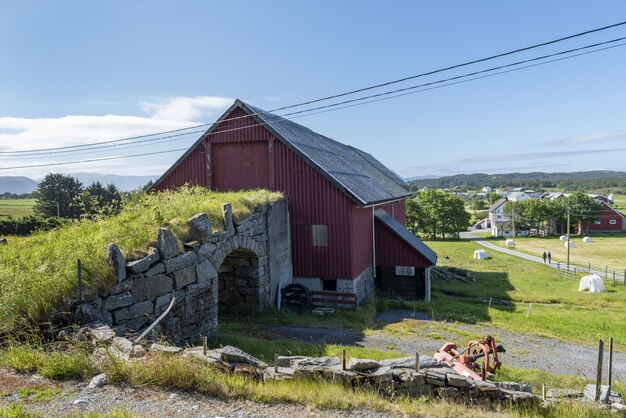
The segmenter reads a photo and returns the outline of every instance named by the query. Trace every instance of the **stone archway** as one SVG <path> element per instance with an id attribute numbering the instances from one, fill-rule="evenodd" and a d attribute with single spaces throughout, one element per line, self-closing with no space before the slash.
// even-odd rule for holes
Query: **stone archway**
<path id="1" fill-rule="evenodd" d="M 219 316 L 224 317 L 243 315 L 249 315 L 260 310 L 260 292 L 259 257 L 252 251 L 246 248 L 238 247 L 226 256 L 218 269 L 218 304 Z"/>

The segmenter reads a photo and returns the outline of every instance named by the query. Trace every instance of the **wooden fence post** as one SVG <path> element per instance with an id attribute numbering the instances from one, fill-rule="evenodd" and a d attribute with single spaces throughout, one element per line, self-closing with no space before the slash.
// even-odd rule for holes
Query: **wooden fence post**
<path id="1" fill-rule="evenodd" d="M 602 377 L 602 370 L 604 342 L 601 338 L 599 341 L 598 361 L 597 366 L 596 389 L 595 401 L 599 401 L 600 399 L 600 394 L 601 390 L 600 389 Z"/>
<path id="2" fill-rule="evenodd" d="M 81 261 L 79 258 L 77 261 L 78 281 L 78 291 L 79 303 L 83 303 L 82 286 L 82 274 Z"/>

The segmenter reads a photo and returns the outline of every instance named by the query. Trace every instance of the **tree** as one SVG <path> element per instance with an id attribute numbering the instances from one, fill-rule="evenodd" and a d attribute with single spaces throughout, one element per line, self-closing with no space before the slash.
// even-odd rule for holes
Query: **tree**
<path id="1" fill-rule="evenodd" d="M 108 216 L 116 214 L 121 210 L 122 204 L 121 205 L 122 198 L 121 194 L 114 184 L 110 184 L 105 188 L 98 180 L 85 189 L 81 195 L 81 199 L 84 213 L 92 217 L 101 216 Z"/>
<path id="2" fill-rule="evenodd" d="M 407 223 L 409 230 L 426 238 L 435 240 L 439 237 L 444 238 L 451 236 L 458 238 L 458 232 L 465 230 L 469 224 L 470 214 L 465 211 L 464 204 L 461 200 L 454 196 L 439 190 L 426 190 L 419 192 L 415 200 L 408 201 L 407 212 Z"/>
<path id="3" fill-rule="evenodd" d="M 593 222 L 598 217 L 598 213 L 602 210 L 602 205 L 587 194 L 582 192 L 575 192 L 570 196 L 563 199 L 566 206 L 570 214 L 570 225 L 575 225 L 579 223 L 585 224 L 588 231 L 589 224 Z"/>
<path id="4" fill-rule="evenodd" d="M 81 210 L 79 197 L 83 190 L 83 186 L 81 182 L 74 177 L 51 173 L 45 176 L 36 189 L 37 201 L 34 209 L 35 213 L 45 218 L 58 216 L 65 218 L 79 218 L 81 214 Z"/>

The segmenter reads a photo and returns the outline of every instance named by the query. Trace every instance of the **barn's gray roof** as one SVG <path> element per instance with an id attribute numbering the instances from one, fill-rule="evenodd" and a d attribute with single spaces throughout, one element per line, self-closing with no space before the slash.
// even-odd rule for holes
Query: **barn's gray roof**
<path id="1" fill-rule="evenodd" d="M 388 213 L 382 209 L 376 209 L 374 217 L 406 243 L 434 265 L 437 263 L 437 254 L 421 240 L 412 233 L 406 229 L 407 228 L 394 218 Z"/>
<path id="2" fill-rule="evenodd" d="M 306 127 L 292 121 L 247 104 L 242 102 L 242 106 L 279 139 L 304 159 L 360 205 L 364 205 L 400 199 L 409 196 L 407 184 L 398 176 L 371 155 L 361 150 L 341 143 L 317 133 Z"/>
<path id="3" fill-rule="evenodd" d="M 338 188 L 350 197 L 358 206 L 363 206 L 397 200 L 410 196 L 407 184 L 397 175 L 381 163 L 371 155 L 361 150 L 338 142 L 315 132 L 306 127 L 292 121 L 237 100 L 224 114 L 218 122 L 225 120 L 234 109 L 241 108 L 289 148 L 303 159 Z M 177 161 L 150 189 L 156 188 L 193 150 L 199 146 L 202 142 L 220 123 L 215 123 Z"/>

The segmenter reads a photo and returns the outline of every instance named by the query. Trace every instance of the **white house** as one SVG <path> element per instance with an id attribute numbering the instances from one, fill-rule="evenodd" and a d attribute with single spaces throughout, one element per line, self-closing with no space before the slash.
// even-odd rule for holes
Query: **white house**
<path id="1" fill-rule="evenodd" d="M 508 199 L 504 198 L 499 200 L 490 207 L 488 211 L 489 215 L 489 221 L 491 225 L 491 236 L 496 237 L 508 235 L 505 232 L 505 231 L 510 233 L 509 220 L 508 216 L 505 215 L 504 208 Z"/>
<path id="2" fill-rule="evenodd" d="M 508 194 L 507 199 L 514 202 L 520 202 L 525 200 L 532 199 L 532 196 L 527 193 L 523 191 L 515 191 Z"/>

